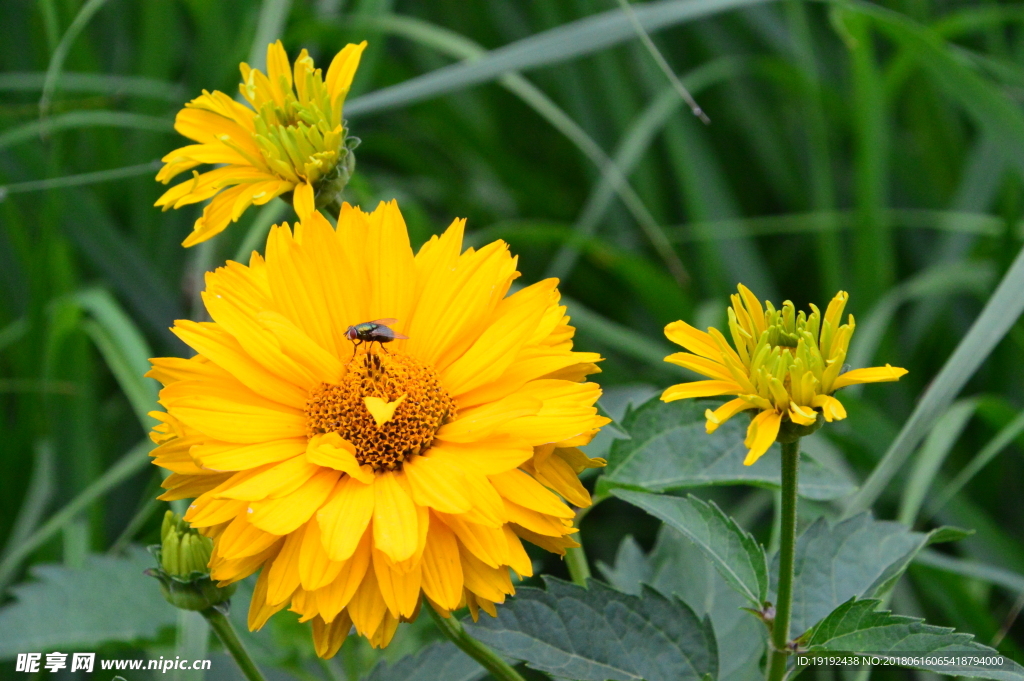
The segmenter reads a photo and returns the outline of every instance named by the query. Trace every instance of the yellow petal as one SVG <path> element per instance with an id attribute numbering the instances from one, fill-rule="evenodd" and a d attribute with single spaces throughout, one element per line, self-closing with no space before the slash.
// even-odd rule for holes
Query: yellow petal
<path id="1" fill-rule="evenodd" d="M 403 394 L 394 400 L 386 403 L 382 398 L 374 396 L 363 396 L 363 402 L 373 418 L 378 429 L 388 422 L 392 419 L 397 408 L 403 403 L 408 394 Z"/>
<path id="2" fill-rule="evenodd" d="M 302 487 L 291 493 L 280 497 L 251 503 L 250 507 L 253 511 L 250 517 L 250 522 L 261 529 L 270 533 L 282 535 L 292 532 L 308 520 L 327 499 L 340 475 L 337 471 L 323 468 L 305 483 Z"/>
<path id="3" fill-rule="evenodd" d="M 341 570 L 331 583 L 315 592 L 318 610 L 325 621 L 330 622 L 347 606 L 359 587 L 369 566 L 371 558 L 372 532 L 368 530 L 357 541 L 357 546 L 349 559 L 343 561 Z"/>
<path id="4" fill-rule="evenodd" d="M 323 546 L 319 524 L 315 519 L 311 519 L 304 527 L 304 537 L 300 552 L 298 565 L 300 582 L 304 590 L 312 592 L 325 586 L 333 581 L 338 575 L 345 563 L 330 560 Z"/>
<path id="5" fill-rule="evenodd" d="M 524 548 L 520 539 L 513 531 L 509 525 L 505 525 L 503 529 L 509 548 L 509 566 L 522 578 L 526 578 L 533 575 L 532 561 Z"/>
<path id="6" fill-rule="evenodd" d="M 887 382 L 896 381 L 909 372 L 905 369 L 896 367 L 886 364 L 885 367 L 864 368 L 852 370 L 838 376 L 831 386 L 833 391 L 850 385 L 866 383 Z"/>
<path id="7" fill-rule="evenodd" d="M 718 379 L 732 382 L 735 380 L 732 374 L 726 366 L 720 362 L 689 353 L 683 352 L 679 352 L 665 357 L 664 361 L 678 365 L 696 372 L 713 379 Z"/>
<path id="8" fill-rule="evenodd" d="M 373 534 L 375 548 L 383 552 L 394 562 L 400 562 L 410 557 L 417 550 L 418 528 L 417 513 L 410 494 L 406 490 L 404 476 L 402 472 L 386 471 L 378 475 L 373 485 L 374 491 Z"/>
<path id="9" fill-rule="evenodd" d="M 269 568 L 268 587 L 266 598 L 267 605 L 275 605 L 287 601 L 298 587 L 300 582 L 299 571 L 299 557 L 304 535 L 304 530 L 300 529 L 287 537 L 281 550 Z"/>
<path id="10" fill-rule="evenodd" d="M 508 563 L 508 546 L 501 527 L 490 527 L 465 521 L 463 516 L 456 516 L 444 514 L 436 514 L 455 534 L 463 547 L 487 564 L 496 567 Z"/>
<path id="11" fill-rule="evenodd" d="M 776 439 L 781 423 L 782 415 L 775 411 L 761 411 L 753 420 L 748 428 L 747 437 L 744 443 L 749 450 L 743 462 L 746 466 L 752 465 L 766 452 Z"/>
<path id="12" fill-rule="evenodd" d="M 310 463 L 331 468 L 345 473 L 365 484 L 373 483 L 374 477 L 372 469 L 369 465 L 360 465 L 355 456 L 355 446 L 334 432 L 315 436 L 309 441 L 306 451 L 306 460 Z"/>
<path id="13" fill-rule="evenodd" d="M 542 484 L 553 489 L 572 504 L 578 507 L 587 507 L 591 505 L 592 501 L 589 493 L 579 480 L 577 472 L 573 469 L 572 465 L 559 455 L 554 454 L 540 460 L 535 454 L 533 462 L 533 476 Z"/>
<path id="14" fill-rule="evenodd" d="M 490 566 L 468 551 L 460 551 L 460 556 L 465 585 L 467 589 L 493 602 L 503 602 L 507 594 L 515 592 L 508 574 L 507 567 Z"/>
<path id="15" fill-rule="evenodd" d="M 301 221 L 306 222 L 312 215 L 315 210 L 315 199 L 312 185 L 307 182 L 299 185 L 293 191 L 293 206 Z"/>
<path id="16" fill-rule="evenodd" d="M 262 570 L 255 586 L 248 613 L 248 627 L 250 631 L 256 631 L 262 628 L 268 619 L 275 613 L 287 606 L 287 600 L 274 605 L 267 604 L 266 598 L 268 587 L 270 570 L 268 565 Z"/>
<path id="17" fill-rule="evenodd" d="M 520 417 L 537 414 L 544 406 L 543 401 L 531 395 L 513 394 L 499 401 L 468 410 L 459 414 L 457 419 L 442 426 L 437 433 L 437 438 L 448 442 L 465 443 L 477 441 L 490 435 L 509 422 Z"/>
<path id="18" fill-rule="evenodd" d="M 217 496 L 221 498 L 257 501 L 270 497 L 275 498 L 291 493 L 303 485 L 321 469 L 317 466 L 312 464 L 299 456 L 283 462 L 269 465 L 259 470 L 253 469 L 245 474 L 236 475 L 228 485 L 218 491 Z"/>
<path id="19" fill-rule="evenodd" d="M 353 622 L 345 613 L 342 617 L 338 617 L 328 624 L 319 616 L 313 618 L 312 628 L 314 645 L 316 653 L 321 659 L 331 659 L 339 650 L 350 631 Z"/>
<path id="20" fill-rule="evenodd" d="M 713 411 L 708 408 L 705 413 L 706 421 L 706 432 L 709 434 L 713 433 L 723 423 L 738 413 L 744 410 L 755 408 L 755 406 L 746 400 L 741 398 L 737 398 L 725 403 Z"/>
<path id="21" fill-rule="evenodd" d="M 809 426 L 814 424 L 816 420 L 816 413 L 811 409 L 798 405 L 795 403 L 791 403 L 789 409 L 789 416 L 792 421 L 800 425 Z"/>
<path id="22" fill-rule="evenodd" d="M 721 353 L 716 343 L 708 334 L 699 330 L 683 321 L 679 320 L 671 323 L 666 326 L 664 331 L 667 338 L 673 342 L 700 356 L 720 362 Z"/>
<path id="23" fill-rule="evenodd" d="M 731 394 L 739 394 L 743 390 L 735 381 L 715 380 L 708 380 L 706 381 L 698 381 L 671 386 L 662 393 L 661 400 L 668 402 L 683 399 L 717 396 Z"/>
<path id="24" fill-rule="evenodd" d="M 430 521 L 427 540 L 422 559 L 422 588 L 427 597 L 445 609 L 454 610 L 458 608 L 463 592 L 463 578 L 458 546 L 455 535 L 447 525 L 435 516 Z"/>
<path id="25" fill-rule="evenodd" d="M 374 485 L 364 483 L 352 477 L 343 477 L 332 492 L 329 501 L 317 512 L 317 518 L 322 534 L 322 542 L 331 560 L 340 561 L 348 559 L 356 549 L 373 514 L 374 504 Z"/>
<path id="26" fill-rule="evenodd" d="M 554 494 L 529 475 L 519 470 L 511 470 L 488 478 L 502 497 L 519 505 L 537 512 L 561 518 L 571 519 L 575 517 L 575 512 L 567 506 Z"/>
<path id="27" fill-rule="evenodd" d="M 401 570 L 392 564 L 384 553 L 375 549 L 372 551 L 373 568 L 376 574 L 378 586 L 389 610 L 394 617 L 411 617 L 418 607 L 421 582 L 421 570 L 419 565 L 408 571 Z"/>
<path id="28" fill-rule="evenodd" d="M 465 475 L 460 469 L 446 462 L 440 457 L 425 455 L 413 457 L 405 463 L 403 469 L 409 482 L 413 500 L 418 505 L 430 507 L 442 512 L 455 514 L 467 512 L 473 507 L 464 490 L 466 486 Z"/>
<path id="29" fill-rule="evenodd" d="M 845 419 L 847 417 L 847 413 L 844 407 L 839 400 L 834 397 L 826 395 L 816 395 L 812 402 L 812 406 L 821 408 L 823 415 L 828 422 Z"/>
<path id="30" fill-rule="evenodd" d="M 205 443 L 195 445 L 191 450 L 191 455 L 207 469 L 221 471 L 233 471 L 246 470 L 292 458 L 306 450 L 307 446 L 306 438 L 302 437 L 256 443 L 247 445 L 219 442 L 203 438 Z"/>
<path id="31" fill-rule="evenodd" d="M 356 629 L 361 635 L 369 637 L 377 630 L 381 623 L 387 610 L 386 604 L 378 586 L 374 569 L 367 569 L 359 587 L 356 591 L 348 606 L 348 612 Z"/>

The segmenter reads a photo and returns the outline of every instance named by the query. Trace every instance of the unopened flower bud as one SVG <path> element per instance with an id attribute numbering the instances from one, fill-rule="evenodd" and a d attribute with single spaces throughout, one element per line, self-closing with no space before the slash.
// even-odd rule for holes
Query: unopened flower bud
<path id="1" fill-rule="evenodd" d="M 165 514 L 161 530 L 161 544 L 148 547 L 160 564 L 158 568 L 147 570 L 147 574 L 158 579 L 165 598 L 176 607 L 188 610 L 204 610 L 212 606 L 227 607 L 227 603 L 236 588 L 234 584 L 221 589 L 210 578 L 208 566 L 213 547 L 212 539 L 201 535 L 169 509 Z"/>

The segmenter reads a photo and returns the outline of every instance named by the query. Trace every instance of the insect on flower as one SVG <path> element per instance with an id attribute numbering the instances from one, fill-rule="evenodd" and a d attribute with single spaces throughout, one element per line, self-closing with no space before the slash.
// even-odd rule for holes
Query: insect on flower
<path id="1" fill-rule="evenodd" d="M 393 331 L 389 326 L 398 322 L 396 318 L 385 318 L 348 326 L 345 336 L 353 343 L 353 356 L 357 347 L 363 343 L 379 342 L 383 351 L 383 344 L 400 339 L 408 339 L 408 337 Z"/>

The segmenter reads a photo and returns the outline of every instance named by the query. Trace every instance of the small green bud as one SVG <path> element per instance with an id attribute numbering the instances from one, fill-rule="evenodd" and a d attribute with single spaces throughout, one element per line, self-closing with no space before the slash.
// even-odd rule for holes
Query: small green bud
<path id="1" fill-rule="evenodd" d="M 236 587 L 232 584 L 224 588 L 218 587 L 210 578 L 208 567 L 213 547 L 212 540 L 201 535 L 169 509 L 165 514 L 161 528 L 161 544 L 148 547 L 159 563 L 159 568 L 147 570 L 147 574 L 158 579 L 165 598 L 176 607 L 188 610 L 204 610 L 212 606 L 225 608 Z"/>

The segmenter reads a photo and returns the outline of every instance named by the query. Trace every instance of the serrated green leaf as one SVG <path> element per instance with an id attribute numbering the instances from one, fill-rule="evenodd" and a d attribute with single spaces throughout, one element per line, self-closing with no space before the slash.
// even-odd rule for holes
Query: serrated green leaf
<path id="1" fill-rule="evenodd" d="M 731 587 L 741 594 L 756 608 L 761 608 L 768 595 L 768 566 L 764 550 L 754 538 L 714 504 L 704 502 L 692 496 L 683 498 L 618 489 L 613 491 L 614 495 L 648 512 L 671 526 L 697 545 L 713 563 L 718 571 Z"/>
<path id="2" fill-rule="evenodd" d="M 800 641 L 801 647 L 811 654 L 824 652 L 889 653 L 894 655 L 896 660 L 906 660 L 910 657 L 928 655 L 947 657 L 1003 657 L 998 651 L 975 641 L 973 635 L 955 632 L 952 628 L 941 627 L 927 624 L 921 619 L 893 614 L 887 611 L 877 611 L 880 601 L 872 599 L 851 599 L 838 607 L 804 636 Z M 1008 681 L 1024 679 L 1024 668 L 1007 658 L 999 668 L 974 664 L 953 665 L 921 664 L 897 664 L 909 668 L 940 672 L 947 675 Z"/>
<path id="3" fill-rule="evenodd" d="M 482 618 L 478 624 L 465 624 L 469 633 L 506 657 L 525 661 L 530 667 L 561 677 L 585 681 L 674 681 L 699 680 L 706 674 L 717 677 L 717 647 L 710 619 L 700 620 L 692 609 L 677 599 L 668 598 L 647 587 L 640 597 L 622 593 L 593 580 L 587 589 L 552 578 L 545 578 L 547 589 L 522 588 L 499 609 L 497 618 Z"/>
<path id="4" fill-rule="evenodd" d="M 667 596 L 678 596 L 700 616 L 709 616 L 713 625 L 719 652 L 719 677 L 731 681 L 759 681 L 763 676 L 759 663 L 764 651 L 767 631 L 761 622 L 742 609 L 747 603 L 744 598 L 730 587 L 699 548 L 670 526 L 662 524 L 655 545 L 649 555 L 628 535 L 619 546 L 614 567 L 598 564 L 603 574 L 618 590 L 639 595 L 642 583 L 647 584 Z"/>
<path id="5" fill-rule="evenodd" d="M 125 557 L 102 555 L 89 555 L 83 568 L 73 568 L 52 564 L 34 565 L 29 572 L 37 580 L 11 587 L 15 601 L 0 609 L 0 660 L 13 659 L 18 652 L 49 652 L 68 648 L 91 649 L 107 641 L 133 641 L 155 637 L 160 628 L 176 626 L 178 612 L 164 600 L 155 581 L 142 573 L 154 565 L 152 556 L 140 547 L 132 546 Z"/>
<path id="6" fill-rule="evenodd" d="M 965 537 L 964 531 L 946 527 L 939 528 L 929 533 L 914 532 L 898 522 L 874 520 L 870 513 L 864 513 L 831 526 L 821 517 L 797 539 L 792 621 L 792 632 L 805 632 L 850 598 L 867 598 L 884 595 L 894 585 L 920 550 L 929 544 Z M 778 557 L 772 564 L 772 587 L 774 591 L 777 580 Z"/>
<path id="7" fill-rule="evenodd" d="M 363 681 L 434 681 L 441 679 L 448 681 L 475 681 L 488 674 L 480 665 L 450 642 L 438 642 L 430 645 L 415 654 L 406 656 L 395 662 L 390 664 L 382 660 Z"/>
<path id="8" fill-rule="evenodd" d="M 776 444 L 752 466 L 742 465 L 746 450 L 743 442 L 748 421 L 740 415 L 725 423 L 713 435 L 706 434 L 704 411 L 719 406 L 720 402 L 709 400 L 685 400 L 666 403 L 654 397 L 624 418 L 621 424 L 631 438 L 614 442 L 609 453 L 609 463 L 598 483 L 598 493 L 606 493 L 617 486 L 656 492 L 715 485 L 744 484 L 773 489 L 780 487 L 780 447 Z M 803 452 L 801 456 L 800 496 L 817 500 L 831 500 L 844 497 L 855 489 L 854 484 L 839 472 L 829 469 Z"/>

